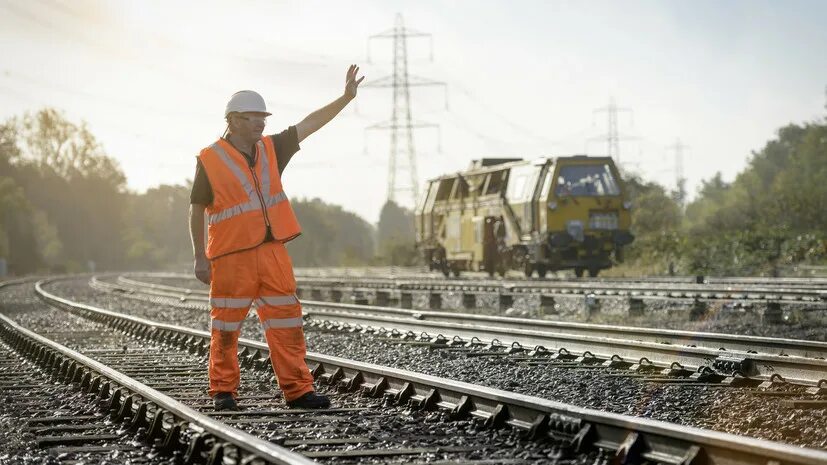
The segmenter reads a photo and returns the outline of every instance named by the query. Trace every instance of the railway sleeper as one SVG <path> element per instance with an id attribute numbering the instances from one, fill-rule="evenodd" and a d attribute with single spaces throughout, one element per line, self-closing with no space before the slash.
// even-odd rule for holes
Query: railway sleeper
<path id="1" fill-rule="evenodd" d="M 643 436 L 637 433 L 631 433 L 623 442 L 622 447 L 617 447 L 617 443 L 595 441 L 594 429 L 587 424 L 576 434 L 589 446 L 604 447 L 609 450 L 616 451 L 617 457 L 624 458 L 618 462 L 636 462 L 628 459 L 636 454 L 645 459 L 652 459 L 659 462 L 678 463 L 695 463 L 696 458 L 702 454 L 701 449 L 695 446 L 687 445 L 683 451 L 676 451 L 677 454 L 683 453 L 684 460 L 677 462 L 659 457 L 652 456 Z M 412 383 L 405 383 L 400 389 L 385 388 L 382 396 L 395 400 L 397 404 L 413 400 L 415 405 L 434 408 L 455 410 L 461 407 L 461 403 L 454 404 L 440 401 L 439 391 L 434 390 L 418 395 Z M 537 420 L 528 425 L 512 420 L 507 407 L 501 404 L 491 410 L 474 409 L 474 405 L 464 406 L 465 414 L 481 419 L 487 427 L 501 427 L 509 425 L 528 430 L 537 422 L 537 429 L 544 429 L 544 420 Z M 163 421 L 164 415 L 160 412 L 156 412 L 156 421 L 160 413 L 161 424 L 170 423 L 164 434 L 164 446 L 174 439 L 180 444 L 182 424 L 173 418 L 168 422 Z M 640 370 L 649 370 L 653 371 L 657 368 L 647 360 L 641 359 L 638 363 L 630 365 Z M 55 359 L 53 365 L 64 373 L 66 379 L 70 368 L 62 360 Z M 706 367 L 698 375 L 721 375 Z M 353 383 L 354 387 L 367 387 L 362 383 Z M 330 376 L 329 378 L 334 382 L 342 376 Z M 317 370 L 324 376 L 323 370 Z M 561 350 L 557 355 L 564 355 Z M 330 374 L 334 375 L 340 368 Z M 375 383 L 374 388 L 382 381 Z M 70 379 L 75 379 L 74 373 Z M 469 400 L 465 404 L 472 404 Z"/>
<path id="2" fill-rule="evenodd" d="M 118 386 L 113 389 L 111 382 L 90 369 L 54 350 L 12 331 L 4 325 L 0 325 L 0 335 L 11 344 L 14 349 L 43 369 L 45 373 L 60 383 L 73 386 L 82 392 L 98 397 L 98 407 L 109 414 L 110 418 L 116 422 L 123 423 L 125 428 L 136 430 L 147 427 L 145 436 L 150 443 L 154 443 L 159 453 L 169 455 L 176 451 L 185 451 L 185 444 L 181 443 L 182 432 L 190 426 L 187 422 L 177 420 L 168 412 L 156 407 L 150 412 L 147 405 L 138 394 L 128 392 L 125 388 Z M 81 434 L 57 436 L 42 436 L 35 432 L 38 445 L 48 449 L 51 454 L 108 452 L 118 450 L 134 450 L 135 446 L 109 445 L 89 445 L 96 442 L 107 441 L 121 438 L 114 434 Z M 30 418 L 26 421 L 30 428 L 38 428 L 40 433 L 82 431 L 99 427 L 93 424 L 72 424 L 78 422 L 101 421 L 106 417 L 102 415 L 70 415 Z M 83 444 L 76 447 L 56 447 L 70 444 Z M 202 463 L 204 459 L 200 458 L 190 463 Z"/>

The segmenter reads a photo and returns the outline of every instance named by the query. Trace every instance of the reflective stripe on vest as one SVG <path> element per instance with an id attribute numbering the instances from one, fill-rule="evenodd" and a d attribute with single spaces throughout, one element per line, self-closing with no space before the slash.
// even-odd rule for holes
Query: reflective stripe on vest
<path id="1" fill-rule="evenodd" d="M 262 161 L 262 175 L 260 180 L 262 189 L 261 191 L 264 196 L 268 196 L 270 189 L 269 157 L 267 155 L 265 147 L 263 142 L 260 139 L 256 144 L 259 159 Z"/>
<path id="2" fill-rule="evenodd" d="M 240 330 L 242 325 L 243 321 L 236 322 L 232 322 L 216 319 L 212 319 L 212 323 L 211 325 L 212 329 L 216 329 L 220 331 L 224 331 L 231 332 Z"/>
<path id="3" fill-rule="evenodd" d="M 210 297 L 210 303 L 211 307 L 222 308 L 248 308 L 252 302 L 252 298 L 241 298 L 219 297 Z"/>
<path id="4" fill-rule="evenodd" d="M 218 143 L 214 143 L 209 147 L 217 153 L 225 164 L 231 171 L 236 178 L 240 183 L 250 199 L 256 198 L 255 190 L 248 180 L 246 176 L 237 165 L 231 159 L 224 149 Z"/>
<path id="5" fill-rule="evenodd" d="M 262 296 L 256 300 L 256 305 L 259 307 L 266 305 L 273 306 L 281 306 L 298 304 L 299 302 L 295 295 L 278 295 L 276 296 Z"/>
<path id="6" fill-rule="evenodd" d="M 269 329 L 280 328 L 286 328 L 303 327 L 303 321 L 302 317 L 296 317 L 294 318 L 268 319 L 262 322 L 262 325 L 265 330 Z"/>
<path id="7" fill-rule="evenodd" d="M 208 216 L 210 225 L 215 224 L 222 221 L 243 213 L 256 210 L 261 208 L 259 197 L 256 194 L 250 201 L 239 205 L 237 205 Z M 265 200 L 266 207 L 269 208 L 278 203 L 287 200 L 286 194 L 282 191 L 275 195 L 267 197 Z"/>
<path id="8" fill-rule="evenodd" d="M 256 210 L 261 208 L 261 201 L 254 188 L 245 175 L 239 168 L 237 164 L 233 163 L 229 156 L 223 148 L 218 143 L 214 143 L 209 147 L 218 153 L 222 161 L 228 166 L 247 194 L 249 201 L 226 209 L 214 214 L 208 215 L 208 223 L 212 225 L 243 213 Z M 262 173 L 260 181 L 263 195 L 265 195 L 265 207 L 269 208 L 280 202 L 287 200 L 287 196 L 283 191 L 271 196 L 268 195 L 270 188 L 269 158 L 267 155 L 263 141 L 258 141 L 256 144 L 258 156 L 262 163 Z"/>

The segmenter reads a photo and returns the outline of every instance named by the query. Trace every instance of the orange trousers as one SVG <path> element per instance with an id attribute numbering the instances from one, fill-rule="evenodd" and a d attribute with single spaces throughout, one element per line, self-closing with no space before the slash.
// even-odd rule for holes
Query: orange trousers
<path id="1" fill-rule="evenodd" d="M 305 362 L 306 348 L 302 324 L 302 312 L 300 303 L 295 295 L 296 287 L 291 262 L 284 244 L 272 240 L 252 249 L 219 257 L 211 262 L 212 279 L 210 288 L 211 322 L 211 337 L 209 367 L 209 395 L 214 396 L 220 392 L 229 392 L 236 396 L 240 380 L 238 356 L 238 340 L 242 324 L 248 313 L 251 304 L 255 301 L 259 319 L 263 327 L 273 369 L 285 399 L 289 401 L 313 390 L 313 378 Z"/>

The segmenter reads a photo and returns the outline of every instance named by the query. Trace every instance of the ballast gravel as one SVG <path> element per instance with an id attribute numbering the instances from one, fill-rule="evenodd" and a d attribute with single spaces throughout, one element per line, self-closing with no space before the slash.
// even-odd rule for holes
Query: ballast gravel
<path id="1" fill-rule="evenodd" d="M 339 464 L 410 463 L 413 458 L 420 463 L 446 462 L 459 463 L 484 459 L 495 463 L 522 463 L 531 464 L 550 463 L 586 465 L 607 463 L 610 458 L 597 451 L 580 454 L 556 445 L 525 440 L 514 429 L 490 430 L 474 419 L 451 420 L 445 413 L 411 410 L 406 406 L 382 405 L 386 400 L 366 398 L 354 393 L 327 392 L 333 397 L 334 407 L 356 409 L 345 415 L 330 413 L 323 424 L 312 415 L 297 414 L 294 422 L 282 416 L 265 426 L 267 439 L 300 452 L 334 452 L 338 450 L 373 449 L 427 448 L 432 452 L 372 457 L 327 457 L 320 461 Z M 1 289 L 0 312 L 12 317 L 22 325 L 58 338 L 62 342 L 79 350 L 130 347 L 130 351 L 140 351 L 143 345 L 157 349 L 151 342 L 130 339 L 118 332 L 109 332 L 100 324 L 46 306 L 33 296 L 30 286 L 21 286 L 17 289 Z M 121 440 L 134 447 L 133 451 L 90 454 L 53 454 L 38 447 L 33 436 L 19 427 L 0 434 L 6 440 L 0 450 L 0 463 L 34 463 L 56 464 L 66 460 L 89 464 L 181 464 L 181 455 L 169 459 L 156 455 L 140 440 L 141 430 L 133 434 L 114 423 L 106 422 L 101 424 L 101 431 L 117 431 Z M 32 412 L 56 408 L 55 412 L 91 414 L 97 410 L 94 405 L 79 411 L 81 394 L 68 392 L 64 395 L 57 391 L 69 391 L 69 387 L 52 383 L 44 376 L 33 374 L 30 382 L 42 386 L 28 390 L 30 403 L 21 408 L 20 396 L 12 397 L 1 390 L 0 403 L 9 410 L 0 414 L 0 424 L 5 425 L 31 416 Z M 273 383 L 269 367 L 261 369 L 242 368 L 242 395 L 272 393 Z M 364 438 L 343 449 L 336 445 L 313 444 L 313 439 L 342 438 Z M 198 360 L 206 364 L 206 360 L 183 350 L 165 348 L 164 357 L 182 357 L 191 363 Z M 255 428 L 238 417 L 239 426 L 260 435 L 262 424 Z M 304 441 L 311 440 L 306 444 L 296 444 L 296 434 Z M 72 331 L 53 331 L 53 328 L 71 328 Z M 42 392 L 46 394 L 39 399 L 31 399 Z M 258 407 L 242 402 L 248 409 Z M 234 425 L 233 419 L 225 417 L 225 421 Z M 1 367 L 0 379 L 7 368 Z M 0 348 L 8 347 L 0 341 Z"/>
<path id="2" fill-rule="evenodd" d="M 646 382 L 627 376 L 618 376 L 591 369 L 525 365 L 503 357 L 467 357 L 461 353 L 437 350 L 385 341 L 371 335 L 340 332 L 325 332 L 307 328 L 306 333 L 309 351 L 418 372 L 545 398 L 584 407 L 649 418 L 815 448 L 827 449 L 827 411 L 823 409 L 788 409 L 782 406 L 782 400 L 795 397 L 765 395 L 752 391 L 736 388 L 708 386 L 691 386 Z M 48 288 L 57 295 L 113 310 L 180 325 L 206 329 L 210 323 L 207 309 L 189 310 L 166 304 L 142 302 L 92 290 L 84 279 L 51 283 Z M 262 340 L 261 332 L 252 311 L 244 327 L 244 337 Z M 827 400 L 827 395 L 814 398 Z"/>

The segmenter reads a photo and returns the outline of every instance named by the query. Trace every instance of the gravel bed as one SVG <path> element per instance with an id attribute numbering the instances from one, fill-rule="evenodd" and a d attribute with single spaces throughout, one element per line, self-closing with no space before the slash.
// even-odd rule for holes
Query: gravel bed
<path id="1" fill-rule="evenodd" d="M 119 425 L 104 421 L 95 423 L 93 428 L 64 434 L 90 434 L 119 436 L 115 439 L 97 445 L 116 445 L 135 448 L 131 450 L 100 452 L 64 453 L 40 449 L 36 441 L 38 436 L 62 435 L 61 433 L 44 430 L 36 431 L 28 428 L 31 418 L 78 415 L 106 415 L 98 408 L 96 396 L 84 394 L 67 385 L 55 382 L 46 374 L 11 349 L 4 341 L 0 340 L 0 352 L 5 363 L 0 368 L 0 382 L 13 381 L 16 386 L 33 386 L 22 389 L 8 389 L 0 386 L 0 464 L 55 464 L 73 460 L 77 463 L 96 464 L 152 464 L 146 457 L 151 448 L 137 440 L 137 434 L 121 429 Z M 46 308 L 34 295 L 30 286 L 13 286 L 0 290 L 0 311 L 13 319 L 50 324 L 61 321 L 65 313 Z M 50 424 L 33 424 L 45 428 Z M 90 424 L 89 420 L 80 424 Z"/>
<path id="2" fill-rule="evenodd" d="M 509 461 L 516 459 L 518 463 L 548 463 L 551 459 L 563 464 L 587 464 L 602 463 L 609 459 L 599 453 L 575 454 L 569 450 L 552 445 L 522 440 L 517 432 L 509 430 L 489 430 L 473 419 L 449 420 L 444 413 L 413 411 L 404 406 L 382 406 L 383 400 L 364 398 L 354 393 L 337 393 L 325 387 L 319 390 L 332 396 L 335 407 L 366 409 L 335 417 L 322 425 L 309 423 L 299 415 L 296 422 L 281 422 L 273 425 L 267 438 L 279 444 L 296 438 L 292 431 L 310 426 L 319 430 L 309 432 L 300 439 L 319 439 L 342 436 L 367 438 L 365 444 L 352 445 L 347 448 L 419 447 L 442 448 L 432 453 L 375 459 L 353 458 L 321 459 L 330 463 L 410 463 L 411 459 L 419 457 L 423 462 L 485 459 Z M 150 343 L 141 342 L 112 331 L 95 335 L 102 325 L 46 306 L 34 297 L 31 286 L 19 286 L 19 289 L 3 289 L 0 311 L 36 332 L 59 328 L 46 336 L 80 350 L 108 347 L 125 347 L 130 352 L 144 348 L 161 348 Z M 153 309 L 155 317 L 167 313 L 167 320 L 181 325 L 180 319 L 192 321 L 192 312 L 171 307 L 163 308 L 98 293 L 87 287 L 85 279 L 51 284 L 48 290 L 62 296 L 100 306 L 115 304 L 110 308 L 120 310 L 128 309 L 135 314 Z M 269 369 L 265 370 L 242 369 L 242 396 L 272 392 L 273 376 Z M 39 462 L 45 453 L 21 437 L 11 435 L 17 448 L 0 449 L 0 457 L 23 460 L 25 453 Z M 147 448 L 135 456 L 119 455 L 101 457 L 91 456 L 82 458 L 83 463 L 158 463 L 162 460 L 171 463 L 176 459 L 145 460 L 137 457 L 146 454 Z M 206 368 L 206 360 L 166 346 L 164 356 L 178 363 L 199 361 Z M 329 450 L 329 446 L 300 445 L 289 447 L 298 452 Z M 262 408 L 258 400 L 255 405 L 247 404 L 246 408 Z M 242 428 L 252 431 L 252 425 L 242 423 Z M 208 403 L 202 409 L 211 410 Z M 462 451 L 450 451 L 459 446 Z M 61 330 L 72 327 L 71 331 Z"/>
<path id="3" fill-rule="evenodd" d="M 788 410 L 781 406 L 782 397 L 770 397 L 735 388 L 673 385 L 644 382 L 634 378 L 611 376 L 602 371 L 542 366 L 528 366 L 503 358 L 468 358 L 461 354 L 386 342 L 369 335 L 345 333 L 331 333 L 307 329 L 308 350 L 341 357 L 439 376 L 617 413 L 639 416 L 827 450 L 827 413 L 823 410 Z M 172 323 L 206 328 L 208 316 L 193 318 L 196 312 L 140 302 L 93 291 L 80 280 L 50 284 L 55 293 L 103 307 L 127 311 L 132 314 L 152 313 Z M 259 332 L 251 338 L 261 339 L 259 324 L 245 324 L 245 331 Z"/>

